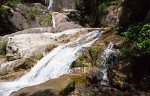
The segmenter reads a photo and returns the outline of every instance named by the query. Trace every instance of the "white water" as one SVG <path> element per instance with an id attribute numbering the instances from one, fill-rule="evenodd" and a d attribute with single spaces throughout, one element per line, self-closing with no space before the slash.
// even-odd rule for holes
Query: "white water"
<path id="1" fill-rule="evenodd" d="M 53 2 L 53 0 L 49 0 L 48 10 L 52 12 Z M 52 13 L 52 27 L 55 28 L 56 26 L 55 18 Z"/>
<path id="2" fill-rule="evenodd" d="M 13 92 L 25 87 L 30 86 L 36 85 L 44 82 L 50 79 L 56 78 L 63 74 L 68 74 L 71 72 L 70 67 L 70 66 L 75 59 L 81 54 L 83 49 L 86 47 L 90 47 L 98 38 L 101 34 L 97 31 L 93 31 L 89 33 L 79 37 L 78 39 L 73 42 L 70 42 L 66 44 L 58 46 L 58 47 L 53 50 L 44 57 L 32 68 L 30 72 L 23 76 L 19 79 L 11 82 L 1 82 L 0 85 L 0 96 L 8 96 Z"/>
<path id="3" fill-rule="evenodd" d="M 113 44 L 111 41 L 108 46 L 104 51 L 101 56 L 102 60 L 101 67 L 100 65 L 100 70 L 103 74 L 103 80 L 101 81 L 101 85 L 109 85 L 109 80 L 107 76 L 108 72 L 107 74 L 108 64 L 108 62 L 109 58 L 113 55 L 115 55 L 115 51 L 113 51 Z"/>
<path id="4" fill-rule="evenodd" d="M 56 21 L 54 16 L 52 14 L 52 27 L 55 28 L 56 26 Z"/>
<path id="5" fill-rule="evenodd" d="M 52 11 L 53 0 L 49 0 L 48 10 Z"/>

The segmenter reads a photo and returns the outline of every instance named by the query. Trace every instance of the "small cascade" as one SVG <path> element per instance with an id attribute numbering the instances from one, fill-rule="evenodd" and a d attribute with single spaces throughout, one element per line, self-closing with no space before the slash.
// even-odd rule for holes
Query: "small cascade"
<path id="1" fill-rule="evenodd" d="M 63 45 L 61 45 L 56 48 L 49 53 L 45 56 L 32 68 L 30 72 L 23 76 L 21 78 L 11 82 L 1 82 L 0 85 L 0 96 L 8 96 L 13 92 L 25 87 L 30 86 L 36 85 L 44 82 L 51 79 L 56 78 L 63 74 L 67 74 L 71 73 L 71 71 L 70 67 L 73 61 L 81 54 L 85 47 L 90 47 L 99 37 L 101 35 L 100 32 L 96 31 L 92 31 L 92 32 L 85 34 L 81 36 L 76 40 L 72 42 L 67 43 Z"/>
<path id="2" fill-rule="evenodd" d="M 52 12 L 53 2 L 53 0 L 49 0 L 48 10 Z M 52 27 L 55 28 L 56 27 L 55 18 L 52 13 Z"/>
<path id="3" fill-rule="evenodd" d="M 48 10 L 51 11 L 52 11 L 53 1 L 54 0 L 49 0 Z"/>
<path id="4" fill-rule="evenodd" d="M 56 26 L 55 18 L 52 14 L 52 25 L 53 23 L 52 27 L 55 28 Z"/>
<path id="5" fill-rule="evenodd" d="M 100 70 L 103 74 L 103 80 L 101 81 L 101 85 L 109 85 L 109 80 L 107 76 L 108 74 L 107 69 L 108 71 L 108 64 L 114 63 L 115 62 L 111 61 L 111 57 L 116 55 L 116 53 L 117 52 L 113 51 L 113 47 L 114 45 L 111 41 L 108 46 L 104 51 L 101 56 L 102 62 L 101 63 Z"/>

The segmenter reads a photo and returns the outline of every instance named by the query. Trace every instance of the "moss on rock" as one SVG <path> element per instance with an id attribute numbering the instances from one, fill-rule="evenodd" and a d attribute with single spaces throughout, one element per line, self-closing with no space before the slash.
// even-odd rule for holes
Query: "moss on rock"
<path id="1" fill-rule="evenodd" d="M 78 67 L 83 67 L 94 66 L 98 66 L 100 63 L 100 57 L 102 50 L 102 48 L 98 46 L 94 46 L 92 47 L 87 49 L 82 55 L 77 58 L 78 59 L 73 62 L 71 67 L 73 68 Z"/>
<path id="2" fill-rule="evenodd" d="M 51 13 L 48 13 L 46 17 L 40 19 L 39 25 L 40 24 L 42 26 L 44 26 L 46 24 L 50 25 L 51 23 L 52 17 Z"/>
<path id="3" fill-rule="evenodd" d="M 74 82 L 75 80 L 75 84 L 78 85 L 86 85 L 87 83 L 87 82 L 84 75 L 75 74 L 71 74 L 67 75 L 69 74 L 65 74 L 59 77 L 67 77 L 73 80 Z"/>
<path id="4" fill-rule="evenodd" d="M 6 48 L 8 40 L 6 39 L 4 39 L 0 41 L 0 53 L 1 55 L 5 55 L 6 53 Z"/>

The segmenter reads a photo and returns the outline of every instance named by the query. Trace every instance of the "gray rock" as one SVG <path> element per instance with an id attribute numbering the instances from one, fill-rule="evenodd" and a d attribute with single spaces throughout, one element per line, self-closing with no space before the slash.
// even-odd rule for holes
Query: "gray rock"
<path id="1" fill-rule="evenodd" d="M 77 1 L 80 1 L 78 0 L 55 0 L 52 2 L 54 2 L 52 10 L 54 11 L 58 11 L 57 12 L 61 10 L 62 9 L 75 9 L 77 7 L 75 6 Z"/>
<path id="2" fill-rule="evenodd" d="M 0 66 L 0 75 L 2 75 L 6 74 L 11 71 L 14 71 L 14 68 L 18 66 L 23 64 L 25 61 L 26 60 L 21 59 L 23 60 L 19 59 L 17 60 L 16 60 L 8 62 L 2 63 Z"/>
<path id="3" fill-rule="evenodd" d="M 81 28 L 83 27 L 79 25 L 74 23 L 75 22 L 64 22 L 66 23 L 62 23 L 58 24 L 56 28 L 54 28 L 54 32 L 61 32 L 65 30 L 70 29 Z"/>
<path id="4" fill-rule="evenodd" d="M 75 22 L 69 21 L 69 18 L 67 17 L 68 16 L 63 13 L 53 12 L 52 14 L 55 20 L 55 26 L 56 26 L 53 31 L 54 32 L 61 32 L 65 30 L 69 29 L 82 28 L 82 26 L 78 24 L 73 23 Z"/>
<path id="5" fill-rule="evenodd" d="M 16 35 L 12 37 L 10 37 L 6 48 L 7 52 L 6 57 L 7 55 L 8 60 L 13 60 L 23 58 L 27 58 L 34 55 L 38 52 L 38 53 L 42 52 L 41 53 L 45 50 L 46 46 L 51 45 L 55 42 L 54 41 L 55 36 L 51 37 L 53 36 L 49 33 L 40 33 L 38 34 L 24 34 Z"/>
<path id="6" fill-rule="evenodd" d="M 32 4 L 18 4 L 15 8 L 15 10 L 12 10 L 11 8 L 11 12 L 13 15 L 12 19 L 11 17 L 10 19 L 13 24 L 20 30 L 25 29 L 37 27 L 38 27 L 42 26 L 41 27 L 45 26 L 46 27 L 50 26 L 51 21 L 50 23 L 47 23 L 43 25 L 41 25 L 41 20 L 42 22 L 43 18 L 47 18 L 46 17 L 49 13 L 49 12 L 46 7 L 45 7 L 39 3 L 34 3 Z"/>
<path id="7" fill-rule="evenodd" d="M 61 77 L 59 78 L 53 79 L 38 85 L 33 86 L 24 88 L 19 90 L 19 91 L 13 93 L 9 96 L 67 96 L 67 94 L 74 90 L 75 86 L 75 85 L 74 81 L 69 78 L 65 77 Z"/>
<path id="8" fill-rule="evenodd" d="M 17 31 L 26 29 L 30 28 L 41 27 L 46 27 L 51 26 L 51 14 L 47 9 L 47 8 L 39 3 L 30 3 L 26 4 L 19 4 L 15 7 L 13 8 L 6 6 L 3 5 L 3 8 L 4 6 L 6 12 L 10 13 L 8 17 L 4 17 L 9 19 L 3 20 L 2 19 L 2 23 L 5 22 L 3 23 L 5 24 L 1 24 L 0 32 L 1 32 L 0 34 L 3 35 L 10 33 L 16 32 Z M 8 24 L 6 23 L 7 21 L 8 23 Z"/>
<path id="9" fill-rule="evenodd" d="M 108 8 L 108 12 L 107 15 L 102 16 L 102 20 L 101 21 L 102 25 L 107 26 L 118 26 L 119 24 L 119 19 L 122 9 L 121 7 L 116 8 L 116 6 L 111 6 Z"/>

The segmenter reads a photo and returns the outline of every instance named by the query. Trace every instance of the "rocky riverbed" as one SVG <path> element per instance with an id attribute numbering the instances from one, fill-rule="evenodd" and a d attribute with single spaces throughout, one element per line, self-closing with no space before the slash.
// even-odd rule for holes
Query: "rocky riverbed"
<path id="1" fill-rule="evenodd" d="M 68 44 L 68 47 L 72 48 L 85 43 L 91 42 L 91 40 L 96 39 L 92 46 L 83 48 L 80 55 L 74 60 L 69 68 L 70 70 L 69 74 L 64 74 L 56 78 L 51 79 L 36 85 L 26 87 L 12 93 L 10 96 L 52 96 L 50 95 L 59 96 L 57 95 L 66 96 L 127 96 L 150 96 L 149 91 L 141 90 L 137 90 L 132 83 L 127 80 L 133 76 L 130 75 L 131 67 L 129 63 L 120 60 L 119 56 L 119 50 L 124 47 L 125 43 L 124 39 L 118 35 L 118 29 L 113 27 L 101 28 L 89 28 L 83 27 L 76 21 L 79 14 L 78 14 L 77 10 L 72 10 L 62 9 L 58 7 L 57 10 L 62 10 L 59 12 L 54 12 L 50 13 L 44 6 L 39 3 L 35 3 L 33 4 L 19 4 L 14 8 L 3 6 L 6 9 L 11 12 L 12 16 L 9 20 L 13 23 L 13 27 L 17 30 L 21 30 L 14 33 L 5 35 L 0 37 L 0 79 L 1 83 L 6 82 L 16 81 L 20 79 L 24 75 L 29 73 L 33 67 L 37 65 L 37 62 L 47 55 L 51 51 L 61 45 Z M 116 52 L 116 56 L 112 58 L 115 63 L 113 66 L 112 62 L 107 62 L 109 85 L 100 85 L 103 78 L 103 73 L 98 71 L 102 61 L 101 56 L 109 44 L 110 41 L 114 45 L 112 50 Z M 108 24 L 113 25 L 118 25 L 119 21 L 118 20 L 121 9 L 120 7 L 110 6 L 109 9 L 108 15 L 104 16 L 102 25 L 106 25 Z M 98 30 L 101 35 L 98 39 L 95 35 L 91 34 L 91 38 L 85 35 L 94 32 L 97 34 Z M 52 25 L 54 22 L 52 24 L 53 19 L 55 22 L 55 27 Z M 0 94 L 2 93 L 3 89 L 0 89 Z M 75 44 L 69 44 L 75 41 Z M 147 86 L 143 85 L 144 88 L 147 88 Z M 66 61 L 65 57 L 62 61 Z M 46 65 L 40 69 L 43 69 Z M 82 18 L 79 16 L 81 21 Z M 63 57 L 62 55 L 58 57 Z M 84 38 L 80 38 L 84 36 Z"/>

